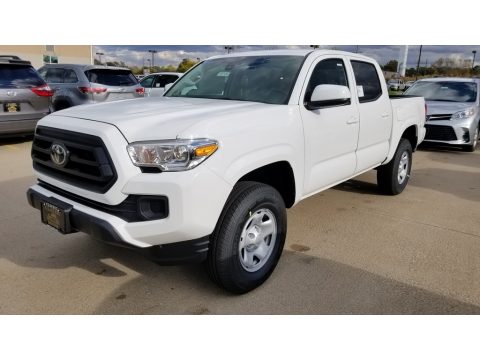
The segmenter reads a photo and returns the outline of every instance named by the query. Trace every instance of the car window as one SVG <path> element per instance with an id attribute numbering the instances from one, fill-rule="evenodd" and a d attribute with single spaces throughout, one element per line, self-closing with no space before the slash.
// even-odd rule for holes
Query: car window
<path id="1" fill-rule="evenodd" d="M 26 88 L 37 87 L 45 84 L 44 80 L 41 78 L 33 67 L 29 65 L 20 65 L 0 64 L 0 88 Z"/>
<path id="2" fill-rule="evenodd" d="M 64 79 L 65 69 L 59 68 L 48 68 L 46 72 L 45 78 L 48 84 L 49 83 L 63 83 Z"/>
<path id="3" fill-rule="evenodd" d="M 96 83 L 104 85 L 115 86 L 132 86 L 138 83 L 138 81 L 135 77 L 132 72 L 128 70 L 108 69 L 92 69 L 84 72 L 90 82 Z"/>
<path id="4" fill-rule="evenodd" d="M 165 96 L 170 97 L 191 97 L 260 102 L 272 104 L 287 104 L 292 90 L 305 57 L 301 56 L 265 55 L 267 56 L 238 56 L 227 58 L 219 58 L 206 60 L 195 67 L 179 79 L 168 91 Z"/>
<path id="5" fill-rule="evenodd" d="M 142 87 L 147 88 L 151 88 L 155 77 L 154 76 L 151 76 L 144 78 L 140 83 Z"/>
<path id="6" fill-rule="evenodd" d="M 64 78 L 64 82 L 67 83 L 76 83 L 78 82 L 78 78 L 74 70 L 70 69 L 66 69 L 65 71 Z"/>
<path id="7" fill-rule="evenodd" d="M 307 86 L 306 94 L 305 98 L 309 100 L 313 91 L 316 86 L 325 84 L 349 86 L 346 72 L 343 60 L 339 59 L 328 59 L 319 62 L 315 67 L 310 78 L 309 82 Z"/>
<path id="8" fill-rule="evenodd" d="M 351 61 L 356 82 L 357 87 L 357 91 L 359 98 L 359 102 L 362 103 L 377 100 L 382 94 L 382 90 L 380 81 L 378 75 L 377 71 L 374 65 L 370 63 L 359 61 Z"/>
<path id="9" fill-rule="evenodd" d="M 475 102 L 477 97 L 477 85 L 473 82 L 449 81 L 420 81 L 412 85 L 405 93 L 406 95 L 421 96 L 425 98 L 425 100 L 432 101 L 465 102 Z"/>
<path id="10" fill-rule="evenodd" d="M 154 83 L 153 87 L 158 88 L 164 88 L 166 84 L 172 83 L 176 81 L 178 78 L 178 76 L 174 75 L 158 75 Z"/>

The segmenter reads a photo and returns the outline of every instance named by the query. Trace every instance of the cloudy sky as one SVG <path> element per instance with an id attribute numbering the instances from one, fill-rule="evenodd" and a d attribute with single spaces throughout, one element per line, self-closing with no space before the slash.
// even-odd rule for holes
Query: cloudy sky
<path id="1" fill-rule="evenodd" d="M 204 59 L 214 55 L 226 54 L 225 45 L 197 45 L 193 46 L 183 45 L 94 45 L 94 53 L 98 52 L 105 53 L 102 57 L 102 61 L 123 61 L 130 66 L 135 65 L 137 66 L 148 65 L 147 59 L 151 59 L 151 54 L 147 52 L 150 49 L 159 51 L 155 56 L 155 65 L 166 65 L 170 64 L 177 65 L 183 58 Z M 480 45 L 470 45 L 466 46 L 462 45 L 424 45 L 422 50 L 421 65 L 430 64 L 440 57 L 450 57 L 472 59 L 473 57 L 472 50 L 480 50 Z M 376 59 L 380 64 L 384 64 L 392 59 L 399 59 L 401 46 L 395 45 L 359 45 L 358 52 Z M 263 49 L 290 48 L 309 48 L 309 46 L 299 46 L 295 45 L 283 46 L 276 45 L 272 46 L 250 46 L 241 45 L 233 47 L 235 52 Z M 407 67 L 416 67 L 420 45 L 410 45 L 408 54 Z M 355 52 L 358 46 L 352 45 L 320 45 L 324 48 L 334 48 L 340 50 Z M 480 63 L 480 51 L 475 62 L 476 64 Z"/>

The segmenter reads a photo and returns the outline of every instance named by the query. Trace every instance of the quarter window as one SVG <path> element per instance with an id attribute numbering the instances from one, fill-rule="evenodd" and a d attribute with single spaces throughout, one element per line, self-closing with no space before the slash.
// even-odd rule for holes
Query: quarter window
<path id="1" fill-rule="evenodd" d="M 77 75 L 76 75 L 75 71 L 70 69 L 66 69 L 65 71 L 64 78 L 64 82 L 67 83 L 77 83 L 78 81 Z"/>
<path id="2" fill-rule="evenodd" d="M 380 81 L 378 75 L 377 71 L 374 65 L 370 63 L 358 61 L 351 61 L 357 87 L 357 93 L 359 98 L 359 102 L 363 103 L 376 100 L 382 95 L 382 90 Z"/>

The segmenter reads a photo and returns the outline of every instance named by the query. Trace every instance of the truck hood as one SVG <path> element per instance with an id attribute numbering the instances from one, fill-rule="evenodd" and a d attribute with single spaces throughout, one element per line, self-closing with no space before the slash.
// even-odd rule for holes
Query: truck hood
<path id="1" fill-rule="evenodd" d="M 181 134 L 185 136 L 187 129 L 202 122 L 220 117 L 229 119 L 229 115 L 248 112 L 279 106 L 252 102 L 211 99 L 160 97 L 129 100 L 74 107 L 54 113 L 49 116 L 56 116 L 77 118 L 111 124 L 118 128 L 129 142 L 165 139 L 173 139 Z M 202 135 L 208 138 L 208 132 Z"/>
<path id="2" fill-rule="evenodd" d="M 452 114 L 475 106 L 475 103 L 469 102 L 454 102 L 432 101 L 426 101 L 428 112 L 427 110 L 427 115 L 446 114 Z"/>

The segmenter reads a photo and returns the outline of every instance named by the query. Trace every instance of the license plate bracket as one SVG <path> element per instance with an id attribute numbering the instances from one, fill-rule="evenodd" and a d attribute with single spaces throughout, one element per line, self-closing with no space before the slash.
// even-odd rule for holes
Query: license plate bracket
<path id="1" fill-rule="evenodd" d="M 72 228 L 70 222 L 70 214 L 73 208 L 73 206 L 57 199 L 51 197 L 41 201 L 41 219 L 43 223 L 51 226 L 56 229 L 63 234 L 75 232 Z"/>
<path id="2" fill-rule="evenodd" d="M 3 108 L 4 112 L 11 113 L 13 113 L 20 112 L 21 108 L 20 107 L 20 103 L 16 102 L 9 102 L 3 104 Z"/>

